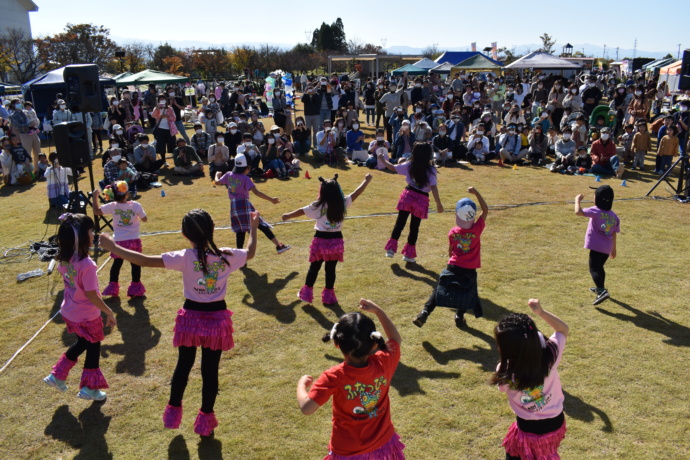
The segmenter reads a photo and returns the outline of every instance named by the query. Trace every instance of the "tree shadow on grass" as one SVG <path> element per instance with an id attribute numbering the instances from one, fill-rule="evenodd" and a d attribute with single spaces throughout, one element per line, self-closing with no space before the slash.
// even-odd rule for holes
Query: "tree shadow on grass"
<path id="1" fill-rule="evenodd" d="M 456 372 L 434 371 L 421 370 L 407 365 L 400 361 L 397 367 L 394 378 L 392 379 L 391 386 L 397 390 L 400 396 L 406 396 L 414 394 L 427 394 L 421 387 L 419 380 L 424 378 L 429 379 L 450 379 L 459 378 L 461 374 Z M 343 357 L 337 357 L 326 353 L 325 357 L 330 360 L 339 363 L 343 361 Z"/>
<path id="2" fill-rule="evenodd" d="M 122 359 L 116 364 L 116 373 L 125 373 L 135 376 L 142 376 L 145 371 L 146 352 L 156 347 L 161 337 L 161 332 L 151 324 L 148 310 L 144 306 L 145 297 L 136 297 L 129 300 L 129 305 L 134 308 L 134 315 L 121 308 L 119 299 L 111 298 L 106 301 L 115 314 L 118 326 L 123 342 L 112 345 L 102 345 L 101 350 L 102 357 L 108 357 L 108 353 L 122 355 Z"/>
<path id="3" fill-rule="evenodd" d="M 438 280 L 438 273 L 428 270 L 417 264 L 411 263 L 407 263 L 404 270 L 398 263 L 395 263 L 390 266 L 392 271 L 395 276 L 400 277 L 407 278 L 417 282 L 423 282 L 432 287 L 436 287 Z M 420 276 L 412 272 L 419 273 L 426 276 Z"/>
<path id="4" fill-rule="evenodd" d="M 600 430 L 608 433 L 613 432 L 613 426 L 607 414 L 602 410 L 585 402 L 579 398 L 564 390 L 564 410 L 568 416 L 587 423 L 592 423 L 595 419 L 595 415 L 599 417 L 605 425 Z"/>
<path id="5" fill-rule="evenodd" d="M 111 417 L 103 414 L 101 410 L 103 402 L 93 402 L 90 406 L 79 414 L 78 418 L 71 413 L 68 405 L 60 406 L 55 412 L 51 421 L 45 429 L 44 434 L 67 444 L 73 448 L 81 451 L 73 458 L 78 460 L 97 459 L 112 459 L 113 455 L 109 450 L 105 436 L 108 430 Z"/>
<path id="6" fill-rule="evenodd" d="M 679 347 L 686 347 L 690 346 L 690 328 L 675 322 L 667 319 L 662 315 L 656 311 L 648 313 L 633 307 L 626 303 L 613 299 L 609 300 L 634 314 L 628 315 L 610 312 L 601 307 L 596 308 L 599 312 L 620 320 L 632 322 L 635 326 L 669 337 L 662 342 L 667 344 Z"/>
<path id="7" fill-rule="evenodd" d="M 168 449 L 168 459 L 173 460 L 190 460 L 190 453 L 185 440 L 184 436 L 180 434 L 174 437 L 170 443 Z"/>
<path id="8" fill-rule="evenodd" d="M 242 302 L 249 307 L 268 315 L 274 316 L 280 323 L 287 324 L 293 323 L 296 319 L 295 308 L 300 302 L 299 298 L 287 305 L 281 305 L 277 298 L 277 294 L 293 279 L 298 275 L 298 272 L 292 272 L 284 278 L 278 278 L 269 284 L 267 274 L 260 274 L 250 268 L 245 268 L 241 271 L 245 274 L 245 284 L 250 294 L 244 294 Z M 253 298 L 253 303 L 248 301 Z"/>

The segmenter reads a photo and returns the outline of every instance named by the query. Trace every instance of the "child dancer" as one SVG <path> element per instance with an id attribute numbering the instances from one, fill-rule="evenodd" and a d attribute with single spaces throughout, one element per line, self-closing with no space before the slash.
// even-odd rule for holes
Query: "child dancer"
<path id="1" fill-rule="evenodd" d="M 394 165 L 387 161 L 384 156 L 379 156 L 379 160 L 384 162 L 385 166 L 390 170 L 406 177 L 407 186 L 401 194 L 397 205 L 398 215 L 392 234 L 385 247 L 387 257 L 392 258 L 397 251 L 398 243 L 401 233 L 405 226 L 409 215 L 412 214 L 409 233 L 407 242 L 402 251 L 403 261 L 412 263 L 416 262 L 416 244 L 420 224 L 422 219 L 427 219 L 429 202 L 428 193 L 432 191 L 436 204 L 438 213 L 443 213 L 443 208 L 439 196 L 437 186 L 437 174 L 435 169 L 432 165 L 432 147 L 427 143 L 416 143 L 413 147 L 411 156 L 409 161 L 398 165 Z"/>
<path id="2" fill-rule="evenodd" d="M 182 234 L 191 244 L 193 248 L 165 253 L 159 256 L 149 256 L 122 247 L 115 243 L 110 235 L 101 235 L 101 246 L 136 265 L 163 268 L 182 272 L 185 304 L 177 313 L 174 331 L 173 345 L 178 348 L 178 362 L 172 378 L 170 397 L 163 416 L 164 427 L 172 429 L 179 428 L 182 416 L 182 402 L 190 371 L 194 364 L 197 348 L 201 346 L 202 403 L 194 424 L 194 432 L 202 436 L 210 436 L 218 423 L 214 413 L 214 407 L 218 389 L 218 368 L 222 352 L 234 347 L 233 336 L 232 311 L 228 310 L 224 299 L 229 275 L 244 265 L 246 261 L 253 258 L 256 250 L 256 231 L 260 221 L 259 213 L 252 212 L 250 218 L 251 231 L 247 250 L 238 249 L 218 248 L 213 241 L 214 221 L 205 210 L 195 209 L 188 212 L 182 220 Z"/>
<path id="3" fill-rule="evenodd" d="M 468 187 L 467 192 L 476 195 L 482 211 L 481 215 L 475 220 L 476 212 L 476 205 L 470 198 L 463 198 L 457 202 L 455 210 L 456 227 L 452 228 L 448 233 L 449 243 L 448 253 L 449 257 L 447 268 L 441 273 L 438 284 L 432 292 L 423 309 L 413 322 L 417 327 L 422 327 L 437 305 L 437 294 L 439 290 L 445 291 L 450 284 L 459 283 L 462 289 L 459 296 L 453 296 L 449 299 L 452 303 L 444 306 L 457 309 L 455 316 L 456 327 L 463 328 L 467 324 L 464 318 L 464 311 L 473 309 L 476 317 L 482 317 L 482 310 L 477 288 L 477 269 L 481 267 L 481 235 L 485 227 L 489 209 L 481 194 L 473 187 Z M 446 291 L 451 295 L 456 292 Z"/>
<path id="4" fill-rule="evenodd" d="M 563 410 L 564 397 L 557 368 L 561 360 L 569 328 L 562 320 L 542 308 L 538 299 L 529 299 L 528 304 L 534 314 L 540 317 L 555 331 L 548 340 L 538 330 L 534 322 L 528 315 L 520 313 L 511 313 L 500 320 L 494 331 L 495 337 L 500 356 L 500 362 L 491 380 L 499 389 L 507 394 L 509 404 L 516 416 L 516 421 L 511 426 L 502 444 L 506 451 L 506 460 L 531 459 L 559 459 L 558 448 L 567 431 Z"/>
<path id="5" fill-rule="evenodd" d="M 359 305 L 360 310 L 376 314 L 388 339 L 386 343 L 370 318 L 360 312 L 343 315 L 328 334 L 323 337 L 323 341 L 333 340 L 335 345 L 343 354 L 345 362 L 326 370 L 315 382 L 309 374 L 302 376 L 297 385 L 297 400 L 303 414 L 310 415 L 333 396 L 332 413 L 333 425 L 328 454 L 323 460 L 344 460 L 349 458 L 370 459 L 404 460 L 404 446 L 391 421 L 389 393 L 391 380 L 400 358 L 400 348 L 401 338 L 394 324 L 380 307 L 368 300 L 361 299 Z"/>
<path id="6" fill-rule="evenodd" d="M 259 191 L 255 186 L 252 180 L 247 175 L 250 170 L 247 157 L 243 154 L 237 154 L 233 170 L 222 175 L 217 171 L 213 184 L 226 186 L 231 204 L 231 226 L 236 235 L 236 244 L 238 249 L 243 247 L 246 234 L 249 229 L 250 214 L 256 210 L 249 200 L 249 190 L 257 196 L 275 204 L 280 202 L 279 198 L 269 196 Z M 269 224 L 262 219 L 258 229 L 270 240 L 274 243 L 277 253 L 281 254 L 290 249 L 291 245 L 284 245 L 274 235 Z"/>
<path id="7" fill-rule="evenodd" d="M 605 275 L 604 265 L 609 256 L 614 260 L 616 256 L 616 234 L 620 232 L 620 218 L 611 210 L 614 197 L 614 191 L 609 185 L 603 185 L 595 190 L 595 206 L 583 210 L 580 203 L 584 195 L 580 194 L 575 197 L 575 214 L 579 216 L 588 217 L 589 221 L 585 237 L 585 249 L 589 249 L 589 271 L 596 286 L 589 289 L 597 295 L 592 305 L 597 305 L 611 296 L 605 286 Z"/>
<path id="8" fill-rule="evenodd" d="M 284 221 L 304 215 L 315 220 L 315 227 L 316 232 L 310 246 L 309 262 L 311 264 L 306 277 L 305 285 L 300 289 L 298 296 L 303 302 L 313 303 L 313 288 L 322 265 L 325 261 L 325 269 L 326 283 L 321 295 L 324 305 L 336 304 L 337 300 L 334 290 L 334 285 L 336 278 L 336 267 L 338 262 L 343 262 L 344 244 L 341 230 L 346 211 L 364 190 L 372 179 L 371 174 L 367 174 L 363 182 L 349 195 L 344 197 L 337 179 L 337 173 L 332 180 L 325 180 L 319 176 L 321 183 L 319 195 L 316 201 L 305 207 L 283 215 L 282 220 Z"/>
<path id="9" fill-rule="evenodd" d="M 93 196 L 93 207 L 95 215 L 113 215 L 114 239 L 119 245 L 136 252 L 142 253 L 142 243 L 140 237 L 140 222 L 147 222 L 147 216 L 141 204 L 135 201 L 131 201 L 127 182 L 119 181 L 105 188 L 103 195 L 111 201 L 101 207 L 98 199 L 99 191 L 94 189 Z M 119 296 L 119 274 L 124 262 L 124 260 L 114 253 L 110 253 L 113 261 L 110 272 L 110 282 L 101 294 L 104 296 Z M 128 297 L 144 296 L 146 290 L 141 281 L 141 267 L 135 264 L 131 264 L 131 274 L 132 280 L 127 291 Z"/>
<path id="10" fill-rule="evenodd" d="M 53 367 L 51 373 L 44 379 L 45 383 L 64 392 L 68 389 L 65 381 L 71 369 L 77 362 L 79 356 L 86 351 L 86 357 L 80 383 L 80 390 L 77 396 L 83 399 L 101 401 L 106 398 L 106 393 L 101 390 L 109 387 L 99 367 L 100 343 L 104 338 L 101 311 L 106 314 L 106 326 L 116 326 L 116 320 L 111 309 L 100 299 L 96 263 L 88 256 L 89 248 L 93 243 L 95 225 L 92 219 L 86 215 L 65 213 L 60 218 L 61 222 L 58 232 L 59 251 L 57 257 L 59 263 L 58 270 L 64 280 L 64 297 L 60 311 L 69 333 L 77 334 L 77 340 L 61 357 Z"/>

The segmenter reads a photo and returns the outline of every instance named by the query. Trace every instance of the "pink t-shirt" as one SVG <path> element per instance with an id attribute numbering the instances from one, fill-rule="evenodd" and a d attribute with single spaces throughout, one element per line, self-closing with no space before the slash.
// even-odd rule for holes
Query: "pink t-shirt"
<path id="1" fill-rule="evenodd" d="M 207 253 L 206 262 L 208 273 L 204 274 L 197 256 L 197 251 L 193 249 L 186 249 L 161 254 L 166 269 L 174 270 L 182 272 L 183 278 L 183 290 L 185 298 L 191 300 L 199 302 L 211 302 L 223 300 L 226 294 L 227 280 L 230 274 L 244 265 L 247 259 L 247 250 L 224 248 L 220 248 L 221 251 L 232 251 L 232 255 L 227 254 L 223 256 L 229 264 L 224 263 L 219 257 Z"/>
<path id="2" fill-rule="evenodd" d="M 448 235 L 451 248 L 451 256 L 447 264 L 470 269 L 476 269 L 481 268 L 481 236 L 486 224 L 484 219 L 480 217 L 469 229 L 464 229 L 456 226 L 450 230 Z"/>
<path id="3" fill-rule="evenodd" d="M 64 297 L 60 311 L 63 317 L 72 322 L 81 322 L 93 320 L 99 317 L 101 312 L 97 307 L 92 304 L 86 296 L 86 291 L 93 291 L 100 292 L 98 283 L 96 263 L 89 257 L 79 260 L 75 257 L 68 263 L 60 262 L 58 266 L 58 271 L 62 275 L 64 283 Z"/>
<path id="4" fill-rule="evenodd" d="M 123 203 L 115 202 L 111 202 L 104 205 L 100 208 L 104 215 L 112 215 L 113 219 L 114 239 L 116 242 L 136 239 L 140 239 L 140 219 L 146 217 L 146 215 L 141 204 L 135 201 L 128 201 Z"/>
<path id="5" fill-rule="evenodd" d="M 512 390 L 509 385 L 499 385 L 499 389 L 507 394 L 508 400 L 511 408 L 518 417 L 528 420 L 539 420 L 556 417 L 563 411 L 563 403 L 564 399 L 560 379 L 557 368 L 561 360 L 566 341 L 566 337 L 561 332 L 554 332 L 549 340 L 555 342 L 558 346 L 558 354 L 549 374 L 544 380 L 543 385 L 527 390 Z M 546 344 L 543 336 L 539 333 L 542 344 L 542 348 L 546 348 Z"/>
<path id="6" fill-rule="evenodd" d="M 228 191 L 228 196 L 230 199 L 239 198 L 249 198 L 249 191 L 255 186 L 252 180 L 247 175 L 231 172 L 227 172 L 220 178 L 218 182 L 226 186 Z"/>
<path id="7" fill-rule="evenodd" d="M 606 211 L 595 206 L 589 208 L 583 209 L 584 216 L 590 218 L 585 237 L 584 248 L 606 254 L 610 254 L 613 247 L 613 233 L 620 233 L 620 220 L 616 214 L 610 210 Z"/>
<path id="8" fill-rule="evenodd" d="M 337 232 L 341 231 L 343 221 L 334 223 L 329 222 L 327 218 L 327 206 L 322 206 L 318 208 L 310 204 L 302 209 L 307 217 L 315 219 L 315 230 L 325 232 Z M 352 204 L 352 199 L 350 194 L 345 199 L 345 209 L 349 208 Z"/>
<path id="9" fill-rule="evenodd" d="M 407 184 L 423 192 L 428 193 L 430 192 L 432 186 L 437 185 L 437 181 L 436 170 L 432 168 L 432 172 L 428 172 L 428 182 L 425 187 L 419 187 L 416 183 L 414 179 L 410 174 L 410 170 L 411 162 L 408 162 L 401 164 L 393 166 L 398 174 L 406 176 Z"/>

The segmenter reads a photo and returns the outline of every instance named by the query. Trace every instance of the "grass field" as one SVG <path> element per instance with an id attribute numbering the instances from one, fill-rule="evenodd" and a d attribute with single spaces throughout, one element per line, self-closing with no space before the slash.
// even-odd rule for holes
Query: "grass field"
<path id="1" fill-rule="evenodd" d="M 343 358 L 336 348 L 319 340 L 341 313 L 353 311 L 360 296 L 370 298 L 384 307 L 403 336 L 402 359 L 391 385 L 392 417 L 410 459 L 503 459 L 501 441 L 513 417 L 504 395 L 486 383 L 498 359 L 491 332 L 498 318 L 511 311 L 528 312 L 527 298 L 535 297 L 570 325 L 571 333 L 560 370 L 569 432 L 559 451 L 564 459 L 659 458 L 690 458 L 690 393 L 685 385 L 690 367 L 690 321 L 687 310 L 690 207 L 668 200 L 641 199 L 657 178 L 648 173 L 626 173 L 627 187 L 620 186 L 620 180 L 605 180 L 617 192 L 613 210 L 622 218 L 617 258 L 606 263 L 611 299 L 593 308 L 586 251 L 581 248 L 587 221 L 572 214 L 572 197 L 581 192 L 591 201 L 594 178 L 553 175 L 543 168 L 465 167 L 440 169 L 439 186 L 443 205 L 450 210 L 471 184 L 483 194 L 491 209 L 483 239 L 479 286 L 485 317 L 468 317 L 469 330 L 456 330 L 451 312 L 439 308 L 421 330 L 411 324 L 447 261 L 447 232 L 454 224 L 454 213 L 432 214 L 421 226 L 417 265 L 385 258 L 383 249 L 395 219 L 394 209 L 405 179 L 378 171 L 368 189 L 350 210 L 350 217 L 384 214 L 345 221 L 346 261 L 338 266 L 338 306 L 306 305 L 295 297 L 304 280 L 313 222 L 300 221 L 274 227 L 277 237 L 294 248 L 281 256 L 261 234 L 257 257 L 230 278 L 227 301 L 234 314 L 236 348 L 223 355 L 216 413 L 220 423 L 214 439 L 200 442 L 191 427 L 200 403 L 200 379 L 197 361 L 187 389 L 181 429 L 164 430 L 161 419 L 176 358 L 172 342 L 173 317 L 183 301 L 179 274 L 154 268 L 142 270 L 148 297 L 131 301 L 124 297 L 106 301 L 115 312 L 120 327 L 106 331 L 100 364 L 110 385 L 106 403 L 90 403 L 76 398 L 80 364 L 71 372 L 67 394 L 48 388 L 41 380 L 73 339 L 57 316 L 0 376 L 0 458 L 158 459 L 162 458 L 289 459 L 322 458 L 326 453 L 331 426 L 330 403 L 308 418 L 299 413 L 295 399 L 295 385 L 301 374 L 317 375 Z M 56 273 L 16 283 L 16 275 L 48 264 L 15 260 L 0 264 L 2 306 L 0 360 L 3 364 L 60 308 L 62 283 Z M 142 192 L 139 200 L 150 217 L 143 232 L 176 231 L 186 210 L 200 206 L 212 213 L 217 226 L 229 226 L 226 190 L 212 187 L 208 178 L 186 180 L 162 174 L 166 198 L 156 189 Z M 24 188 L 0 187 L 5 221 L 0 232 L 0 246 L 13 247 L 54 234 L 55 216 L 48 214 L 44 183 Z M 282 200 L 277 206 L 256 198 L 252 201 L 269 222 L 278 223 L 281 214 L 305 205 L 317 197 L 318 175 L 328 177 L 337 171 L 344 191 L 349 194 L 369 170 L 353 167 L 334 168 L 307 163 L 303 166 L 315 179 L 257 182 L 259 189 Z M 179 232 L 142 237 L 145 252 L 154 254 L 186 247 Z M 218 229 L 216 243 L 234 246 L 234 234 L 228 229 Z M 131 277 L 126 263 L 119 279 L 125 288 Z M 108 281 L 109 262 L 99 274 L 102 289 Z M 323 272 L 315 287 L 315 299 L 323 286 Z M 94 257 L 99 266 L 107 261 L 107 253 Z M 669 196 L 664 185 L 655 194 Z"/>

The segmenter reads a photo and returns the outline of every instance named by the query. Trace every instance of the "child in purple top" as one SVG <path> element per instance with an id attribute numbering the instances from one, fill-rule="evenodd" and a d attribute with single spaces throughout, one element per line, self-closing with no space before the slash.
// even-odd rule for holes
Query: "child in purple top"
<path id="1" fill-rule="evenodd" d="M 218 389 L 218 370 L 222 352 L 234 347 L 233 334 L 232 311 L 228 310 L 224 299 L 229 275 L 244 265 L 246 261 L 254 257 L 256 249 L 256 232 L 260 222 L 259 212 L 252 212 L 250 216 L 250 236 L 247 250 L 217 247 L 213 240 L 214 221 L 205 210 L 195 209 L 188 212 L 182 220 L 182 234 L 191 244 L 192 248 L 151 256 L 124 248 L 116 243 L 109 234 L 101 234 L 100 241 L 103 248 L 134 264 L 144 267 L 164 268 L 182 272 L 183 286 L 185 300 L 184 305 L 177 313 L 174 330 L 173 345 L 178 348 L 178 362 L 171 381 L 170 399 L 163 415 L 164 428 L 175 429 L 179 428 L 182 416 L 182 401 L 190 372 L 194 364 L 197 348 L 201 346 L 202 403 L 194 424 L 194 432 L 202 436 L 210 436 L 218 423 L 214 413 L 214 407 Z"/>
<path id="2" fill-rule="evenodd" d="M 93 242 L 95 225 L 92 219 L 86 215 L 65 213 L 60 218 L 61 222 L 58 232 L 59 251 L 56 258 L 59 263 L 58 270 L 64 281 L 64 297 L 60 310 L 68 332 L 77 334 L 77 340 L 61 357 L 53 367 L 51 373 L 44 379 L 45 383 L 64 392 L 68 389 L 65 381 L 71 369 L 77 362 L 79 356 L 86 352 L 85 361 L 80 383 L 80 390 L 77 396 L 83 399 L 102 401 L 107 397 L 102 390 L 109 387 L 99 367 L 100 344 L 104 337 L 101 312 L 106 313 L 106 326 L 113 326 L 117 324 L 112 311 L 100 298 L 96 264 L 89 256 L 89 249 Z"/>
<path id="3" fill-rule="evenodd" d="M 575 197 L 575 214 L 579 216 L 588 217 L 589 221 L 585 237 L 585 249 L 590 249 L 589 260 L 589 267 L 591 275 L 596 287 L 589 289 L 597 295 L 592 305 L 597 305 L 605 300 L 610 296 L 608 291 L 605 287 L 605 275 L 604 264 L 610 256 L 613 260 L 616 256 L 616 234 L 620 232 L 620 219 L 611 209 L 614 197 L 614 192 L 610 186 L 604 185 L 595 190 L 595 206 L 583 210 L 580 203 L 584 195 L 580 194 Z"/>
<path id="4" fill-rule="evenodd" d="M 409 233 L 407 243 L 402 250 L 403 262 L 416 263 L 416 243 L 421 220 L 428 218 L 429 196 L 429 190 L 433 194 L 436 204 L 438 213 L 443 213 L 443 208 L 439 196 L 437 186 L 436 169 L 431 165 L 432 153 L 432 147 L 427 143 L 420 143 L 413 145 L 411 157 L 408 162 L 393 166 L 382 154 L 379 158 L 389 170 L 405 176 L 408 185 L 401 193 L 397 207 L 398 215 L 392 234 L 385 247 L 386 257 L 393 258 L 397 250 L 398 240 L 406 224 L 408 217 L 412 214 Z"/>
<path id="5" fill-rule="evenodd" d="M 218 171 L 213 184 L 226 186 L 231 204 L 231 226 L 236 235 L 236 247 L 242 249 L 246 234 L 249 229 L 250 213 L 256 211 L 249 199 L 249 190 L 257 196 L 275 204 L 281 201 L 276 197 L 271 197 L 259 191 L 255 186 L 251 178 L 247 176 L 251 168 L 248 163 L 248 159 L 245 154 L 240 154 L 235 157 L 235 165 L 233 171 L 222 174 Z M 275 244 L 277 253 L 280 254 L 290 249 L 291 246 L 282 244 L 274 235 L 269 224 L 261 219 L 258 229 L 270 240 Z"/>

